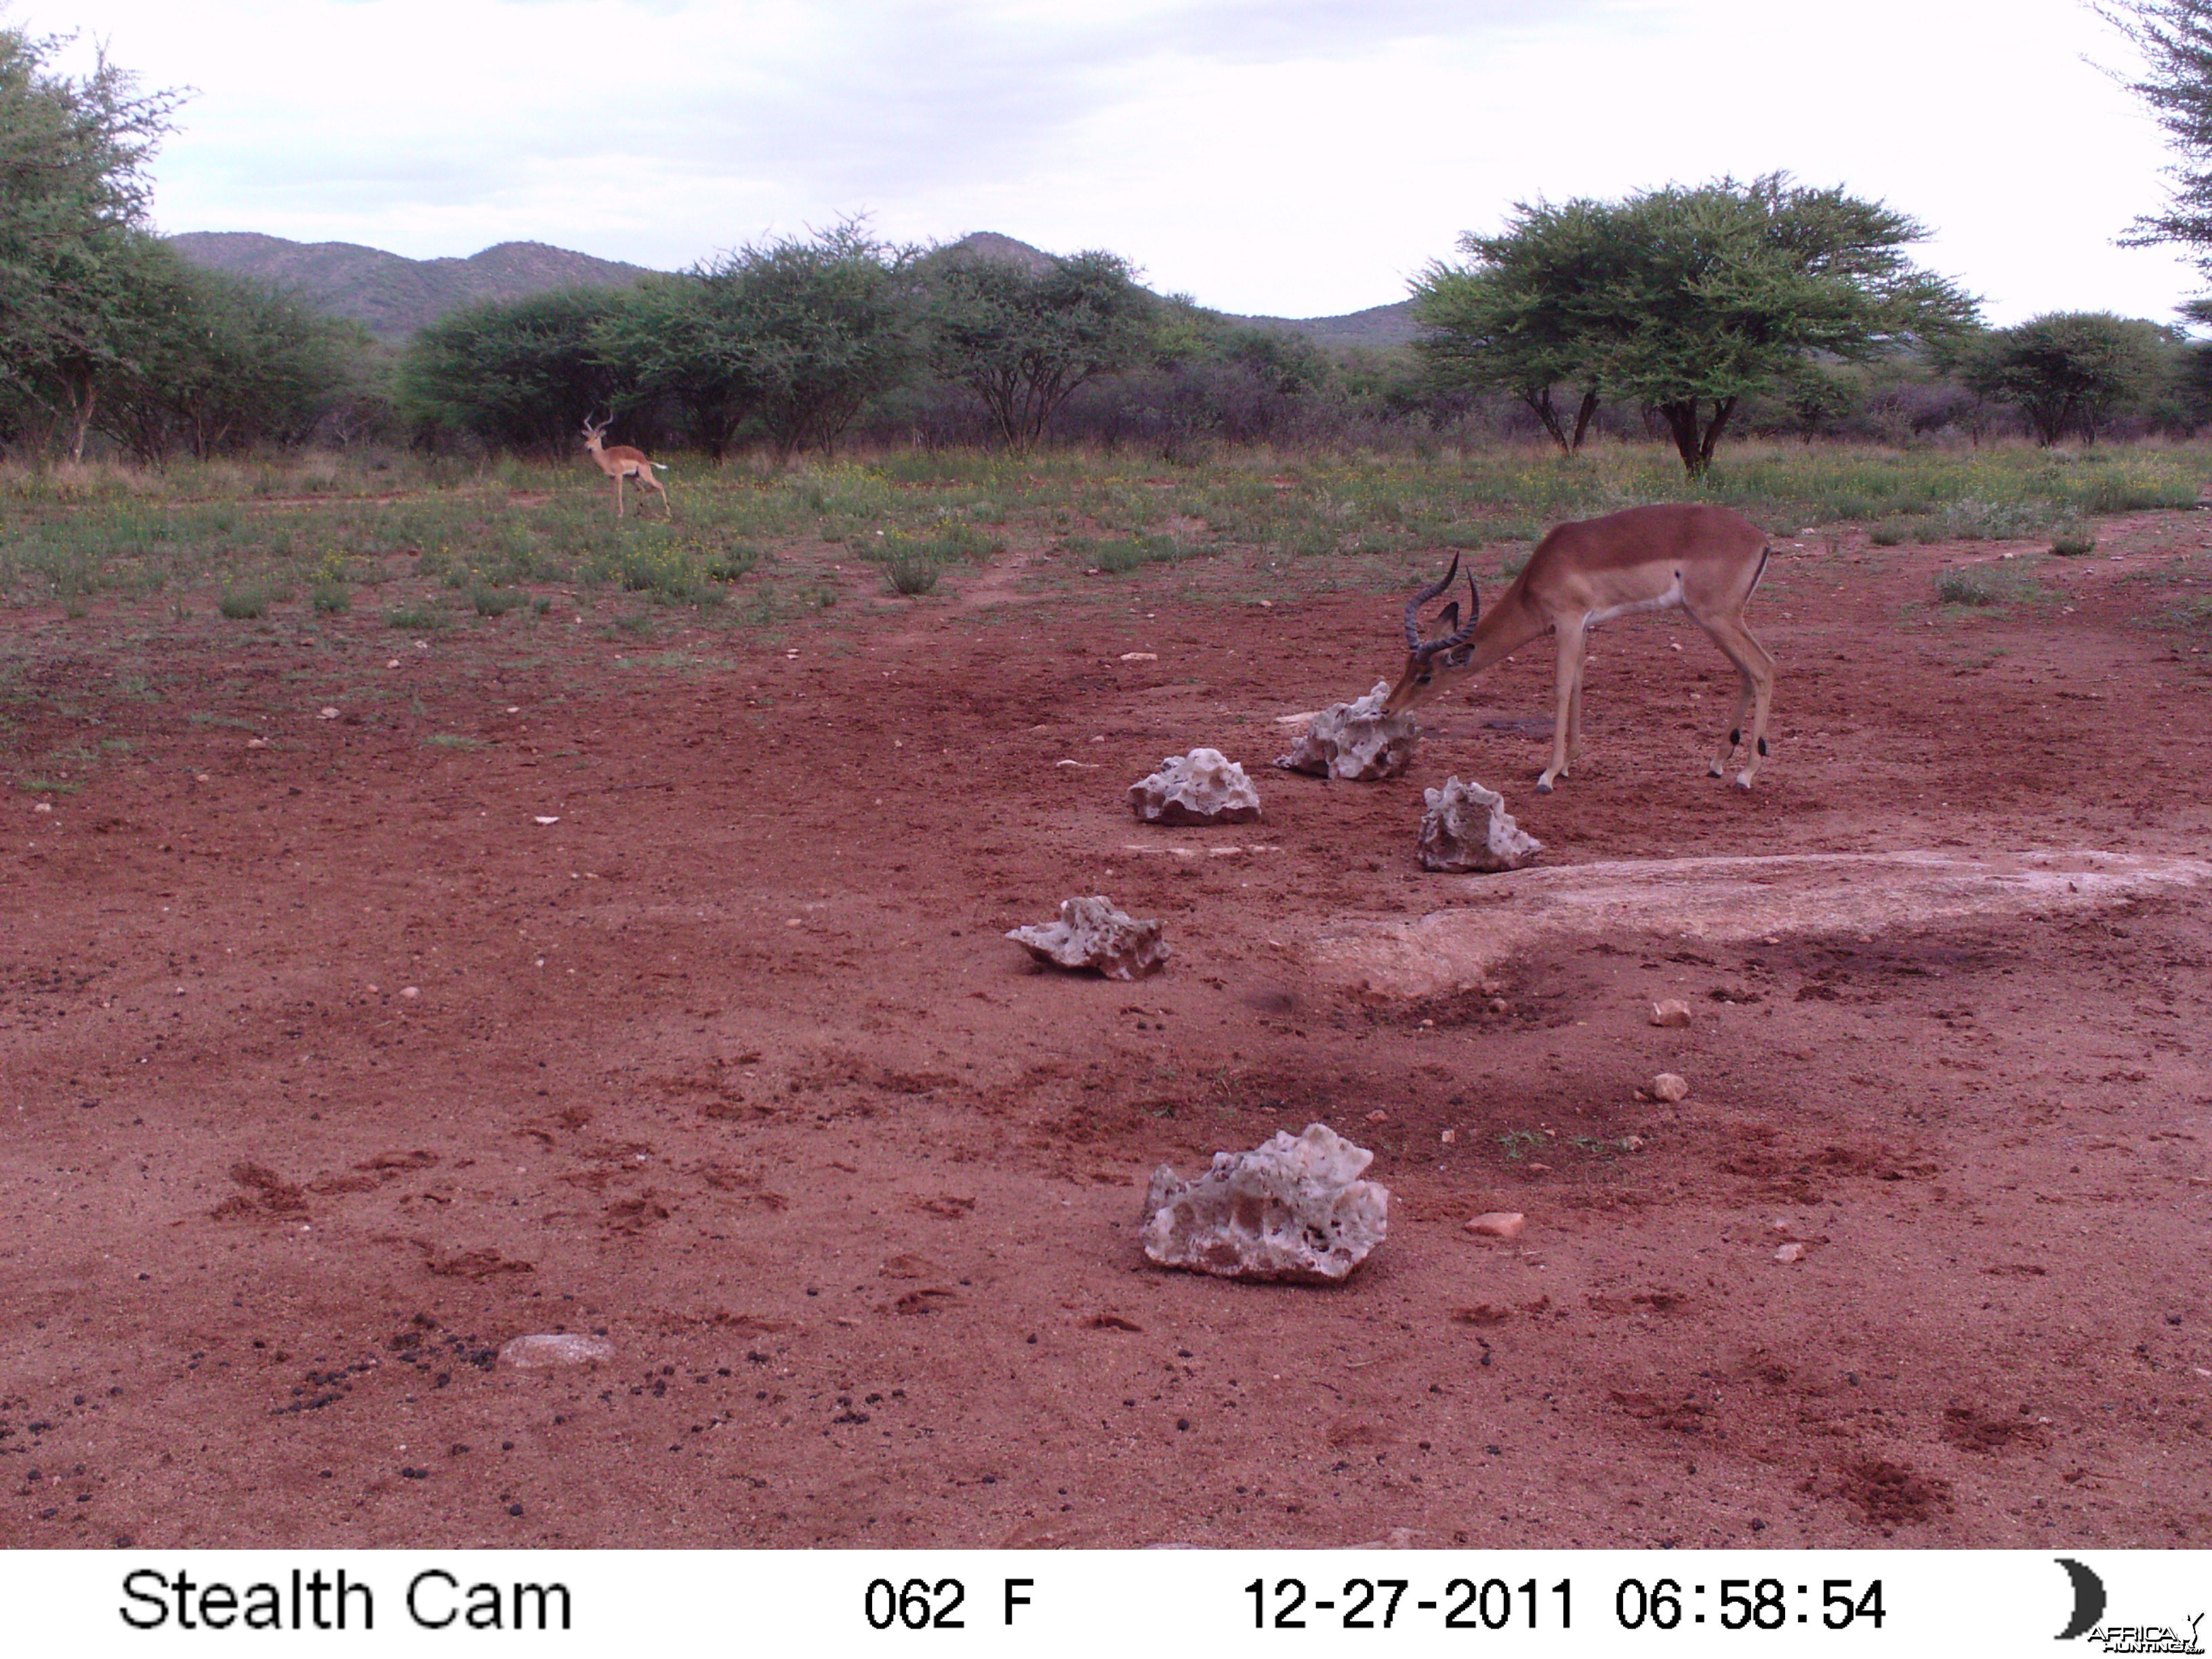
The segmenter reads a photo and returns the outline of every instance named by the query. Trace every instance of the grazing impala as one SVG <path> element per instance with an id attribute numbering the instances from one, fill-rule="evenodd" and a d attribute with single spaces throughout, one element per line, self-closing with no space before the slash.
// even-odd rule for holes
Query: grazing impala
<path id="1" fill-rule="evenodd" d="M 1751 743 L 1736 786 L 1748 790 L 1767 751 L 1765 732 L 1773 682 L 1773 659 L 1746 628 L 1742 613 L 1764 571 L 1770 550 L 1765 534 L 1732 510 L 1701 504 L 1638 507 L 1594 520 L 1557 526 L 1539 543 L 1521 573 L 1486 616 L 1481 612 L 1471 572 L 1469 620 L 1459 627 L 1456 600 L 1442 613 L 1444 636 L 1424 642 L 1419 630 L 1419 607 L 1447 591 L 1458 569 L 1457 557 L 1442 580 L 1417 594 L 1404 613 L 1409 659 L 1384 708 L 1393 713 L 1427 702 L 1458 676 L 1473 677 L 1547 632 L 1557 635 L 1557 705 L 1553 753 L 1537 787 L 1547 793 L 1578 757 L 1585 639 L 1591 627 L 1622 615 L 1680 609 L 1713 640 L 1739 672 L 1740 694 L 1725 744 L 1710 765 L 1711 775 L 1721 776 L 1741 742 L 1745 714 L 1752 712 Z"/>
<path id="2" fill-rule="evenodd" d="M 665 489 L 653 475 L 655 470 L 668 470 L 664 465 L 652 462 L 641 451 L 626 445 L 604 448 L 601 438 L 611 422 L 611 416 L 595 426 L 587 416 L 583 428 L 585 447 L 599 467 L 614 483 L 617 517 L 623 516 L 623 486 L 625 477 L 635 478 L 642 488 L 648 488 L 659 493 L 672 520 L 672 512 Z"/>

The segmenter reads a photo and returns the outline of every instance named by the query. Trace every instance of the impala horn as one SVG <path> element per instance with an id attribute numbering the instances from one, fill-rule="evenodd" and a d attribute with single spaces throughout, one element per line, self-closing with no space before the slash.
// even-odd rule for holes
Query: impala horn
<path id="1" fill-rule="evenodd" d="M 1444 577 L 1417 594 L 1407 605 L 1404 622 L 1409 652 L 1422 660 L 1460 647 L 1472 636 L 1480 616 L 1480 601 L 1473 572 L 1469 571 L 1470 614 L 1464 627 L 1453 627 L 1458 614 L 1455 600 L 1444 614 L 1445 625 L 1453 630 L 1435 641 L 1424 642 L 1419 636 L 1419 611 L 1423 605 L 1447 591 L 1457 574 L 1459 561 L 1456 554 Z"/>

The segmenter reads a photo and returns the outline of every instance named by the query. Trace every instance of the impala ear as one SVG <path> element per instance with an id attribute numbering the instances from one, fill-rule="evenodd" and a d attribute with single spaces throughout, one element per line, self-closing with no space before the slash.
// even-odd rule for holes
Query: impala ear
<path id="1" fill-rule="evenodd" d="M 1456 631 L 1459 624 L 1460 607 L 1457 601 L 1454 600 L 1447 605 L 1437 619 L 1443 632 L 1448 635 Z"/>

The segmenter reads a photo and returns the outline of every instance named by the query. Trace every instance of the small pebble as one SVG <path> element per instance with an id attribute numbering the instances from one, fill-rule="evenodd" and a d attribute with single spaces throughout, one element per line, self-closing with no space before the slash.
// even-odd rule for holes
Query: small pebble
<path id="1" fill-rule="evenodd" d="M 1388 1113 L 1380 1109 L 1369 1111 L 1366 1116 L 1366 1121 L 1371 1123 L 1382 1123 L 1388 1121 Z"/>
<path id="2" fill-rule="evenodd" d="M 1497 1212 L 1479 1215 L 1465 1224 L 1465 1231 L 1477 1237 L 1491 1237 L 1509 1240 L 1518 1238 L 1525 1228 L 1525 1216 L 1522 1212 Z"/>
<path id="3" fill-rule="evenodd" d="M 1802 1243 L 1793 1242 L 1778 1246 L 1774 1252 L 1774 1260 L 1783 1263 L 1793 1263 L 1802 1260 L 1806 1254 L 1806 1246 Z"/>
<path id="4" fill-rule="evenodd" d="M 1655 1027 L 1673 1028 L 1686 1028 L 1690 1025 L 1692 1018 L 1688 1005 L 1679 1000 L 1670 999 L 1653 1004 L 1649 1023 Z"/>
<path id="5" fill-rule="evenodd" d="M 1656 1076 L 1650 1085 L 1651 1092 L 1656 1099 L 1668 1103 L 1676 1103 L 1686 1098 L 1691 1091 L 1687 1081 L 1680 1075 L 1663 1072 Z"/>
<path id="6" fill-rule="evenodd" d="M 339 709 L 334 707 L 325 706 L 319 712 L 319 718 L 327 720 L 339 718 L 340 713 Z"/>

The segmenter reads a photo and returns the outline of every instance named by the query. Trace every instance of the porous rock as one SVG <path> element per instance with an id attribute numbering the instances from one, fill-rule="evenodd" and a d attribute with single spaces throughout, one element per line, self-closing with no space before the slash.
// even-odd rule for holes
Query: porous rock
<path id="1" fill-rule="evenodd" d="M 1417 856 L 1423 868 L 1435 872 L 1489 873 L 1516 870 L 1542 851 L 1542 843 L 1520 830 L 1504 807 L 1504 797 L 1476 782 L 1465 782 L 1452 775 L 1442 787 L 1425 790 L 1425 810 L 1420 827 Z"/>
<path id="2" fill-rule="evenodd" d="M 1136 817 L 1144 822 L 1175 825 L 1245 823 L 1258 819 L 1261 812 L 1258 792 L 1242 766 L 1212 748 L 1196 748 L 1183 755 L 1165 757 L 1159 770 L 1130 787 L 1127 796 Z"/>
<path id="3" fill-rule="evenodd" d="M 1650 1086 L 1650 1092 L 1659 1101 L 1674 1104 L 1688 1097 L 1691 1090 L 1687 1081 L 1679 1074 L 1662 1073 L 1655 1077 Z"/>
<path id="4" fill-rule="evenodd" d="M 1510 1240 L 1519 1238 L 1525 1229 L 1525 1215 L 1516 1212 L 1492 1212 L 1476 1216 L 1465 1224 L 1465 1231 L 1473 1235 Z"/>
<path id="5" fill-rule="evenodd" d="M 526 1369 L 573 1364 L 611 1360 L 617 1352 L 614 1343 L 604 1338 L 582 1334 L 532 1334 L 514 1338 L 499 1349 L 498 1363 Z"/>
<path id="6" fill-rule="evenodd" d="M 1165 965 L 1170 951 L 1160 936 L 1161 924 L 1158 920 L 1138 921 L 1123 913 L 1103 895 L 1073 897 L 1061 901 L 1058 921 L 1012 929 L 1005 935 L 1030 951 L 1038 959 L 1070 970 L 1093 969 L 1106 977 L 1124 981 L 1146 977 Z"/>
<path id="7" fill-rule="evenodd" d="M 1249 1152 L 1217 1152 L 1207 1172 L 1188 1182 L 1164 1164 L 1152 1176 L 1139 1237 L 1146 1255 L 1156 1264 L 1225 1277 L 1329 1284 L 1343 1280 L 1386 1237 L 1389 1193 L 1380 1184 L 1358 1178 L 1374 1155 L 1316 1122 L 1297 1137 L 1283 1131 Z"/>
<path id="8" fill-rule="evenodd" d="M 1273 762 L 1277 767 L 1323 777 L 1352 781 L 1375 781 L 1396 776 L 1409 767 L 1419 743 L 1419 724 L 1411 714 L 1384 714 L 1382 706 L 1390 689 L 1388 682 L 1378 681 L 1369 694 L 1352 702 L 1333 704 L 1316 715 L 1291 751 Z"/>
<path id="9" fill-rule="evenodd" d="M 1668 999 L 1653 1004 L 1648 1022 L 1651 1026 L 1678 1029 L 1688 1027 L 1692 1022 L 1692 1012 L 1686 1003 L 1678 999 Z"/>

